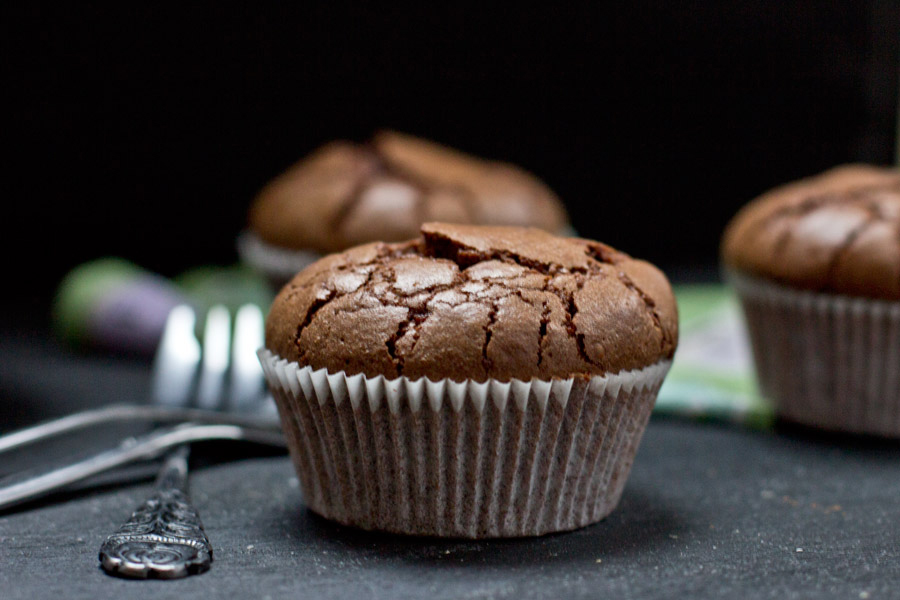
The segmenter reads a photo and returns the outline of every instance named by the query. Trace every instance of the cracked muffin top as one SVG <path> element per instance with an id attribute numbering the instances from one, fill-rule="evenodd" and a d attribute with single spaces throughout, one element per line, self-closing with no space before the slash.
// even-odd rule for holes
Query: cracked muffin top
<path id="1" fill-rule="evenodd" d="M 727 266 L 740 272 L 774 280 L 784 284 L 808 290 L 887 300 L 900 300 L 900 170 L 863 165 L 845 165 L 806 179 L 774 189 L 744 207 L 729 224 L 724 237 L 722 253 Z"/>
<path id="2" fill-rule="evenodd" d="M 298 274 L 276 297 L 266 323 L 266 348 L 288 360 L 334 372 L 372 376 L 465 380 L 548 379 L 611 373 L 642 368 L 673 356 L 677 341 L 677 308 L 667 278 L 652 265 L 597 242 L 555 236 L 534 228 L 494 227 L 424 223 L 420 238 L 397 244 L 373 243 L 323 258 Z"/>
<path id="3" fill-rule="evenodd" d="M 436 221 L 490 225 L 533 226 L 560 234 L 569 224 L 559 199 L 536 177 L 512 165 L 479 159 L 424 140 L 392 132 L 381 132 L 365 145 L 339 141 L 326 145 L 296 164 L 265 187 L 254 200 L 249 213 L 250 229 L 264 241 L 279 247 L 329 253 L 372 241 L 400 241 L 415 237 L 423 221 Z"/>

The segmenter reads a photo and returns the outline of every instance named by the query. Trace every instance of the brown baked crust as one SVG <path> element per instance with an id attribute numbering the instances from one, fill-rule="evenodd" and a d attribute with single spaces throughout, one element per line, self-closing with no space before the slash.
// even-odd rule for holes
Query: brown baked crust
<path id="1" fill-rule="evenodd" d="M 286 359 L 330 371 L 375 376 L 464 380 L 554 378 L 611 373 L 644 367 L 673 356 L 677 341 L 677 308 L 669 283 L 657 268 L 595 241 L 557 237 L 533 228 L 489 227 L 429 223 L 422 226 L 420 238 L 399 244 L 372 243 L 325 257 L 298 274 L 276 297 L 266 323 L 266 348 Z"/>
<path id="2" fill-rule="evenodd" d="M 864 165 L 845 165 L 806 179 L 774 189 L 744 207 L 731 222 L 725 232 L 722 249 L 723 260 L 727 266 L 740 272 L 772 280 L 802 289 L 877 299 L 900 300 L 900 170 Z"/>
<path id="3" fill-rule="evenodd" d="M 253 201 L 249 216 L 250 229 L 268 243 L 285 248 L 308 249 L 326 253 L 373 241 L 399 241 L 415 237 L 423 221 L 435 221 L 491 225 L 536 226 L 558 234 L 569 223 L 562 205 L 552 191 L 534 176 L 512 165 L 482 160 L 430 142 L 394 132 L 381 132 L 363 146 L 342 141 L 330 143 L 299 162 L 266 186 Z"/>

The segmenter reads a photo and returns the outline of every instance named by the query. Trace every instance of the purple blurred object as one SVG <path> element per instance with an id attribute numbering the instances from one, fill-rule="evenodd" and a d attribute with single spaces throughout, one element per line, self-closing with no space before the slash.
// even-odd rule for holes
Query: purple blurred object
<path id="1" fill-rule="evenodd" d="M 158 345 L 168 315 L 172 308 L 187 301 L 168 280 L 157 276 L 145 275 L 135 279 L 122 282 L 122 286 L 113 288 L 97 299 L 87 318 L 85 333 L 91 344 L 110 349 L 152 354 Z"/>

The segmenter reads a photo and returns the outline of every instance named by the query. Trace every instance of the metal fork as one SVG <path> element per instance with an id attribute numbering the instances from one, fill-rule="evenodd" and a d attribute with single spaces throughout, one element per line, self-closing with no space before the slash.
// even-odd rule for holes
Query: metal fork
<path id="1" fill-rule="evenodd" d="M 189 307 L 178 307 L 170 314 L 155 363 L 152 406 L 121 406 L 89 411 L 0 437 L 0 453 L 89 425 L 123 419 L 143 419 L 173 422 L 197 419 L 205 424 L 189 422 L 172 427 L 162 427 L 142 437 L 126 439 L 120 446 L 79 462 L 0 488 L 0 509 L 30 500 L 95 475 L 138 460 L 154 459 L 171 450 L 158 477 L 155 494 L 133 515 L 131 521 L 104 543 L 102 561 L 106 569 L 126 576 L 171 578 L 204 571 L 212 557 L 207 542 L 195 543 L 199 533 L 206 540 L 195 512 L 187 501 L 186 486 L 188 443 L 212 439 L 244 440 L 284 447 L 284 443 L 271 401 L 264 400 L 261 371 L 254 353 L 262 341 L 262 316 L 257 306 L 244 306 L 236 313 L 232 345 L 230 316 L 224 307 L 213 307 L 207 317 L 202 351 L 194 335 L 195 315 Z M 176 541 L 175 548 L 166 547 Z"/>
<path id="2" fill-rule="evenodd" d="M 202 338 L 202 352 L 193 336 L 195 321 L 193 311 L 187 307 L 178 307 L 169 315 L 164 339 L 158 353 L 154 380 L 155 402 L 162 406 L 184 407 L 193 406 L 200 409 L 245 412 L 262 407 L 262 384 L 259 366 L 255 361 L 254 350 L 261 345 L 261 339 L 246 339 L 255 334 L 262 335 L 262 316 L 258 309 L 244 307 L 236 316 L 233 352 L 230 352 L 232 337 L 229 311 L 223 306 L 214 306 L 208 311 Z M 197 511 L 190 503 L 187 486 L 189 444 L 185 443 L 169 450 L 152 494 L 120 529 L 108 537 L 100 548 L 99 556 L 102 568 L 109 574 L 133 578 L 177 578 L 204 572 L 210 568 L 213 557 L 212 549 Z M 199 364 L 199 374 L 195 387 L 192 380 Z M 253 319 L 255 327 L 247 327 L 247 319 Z M 227 373 L 231 374 L 230 386 L 226 381 Z"/>

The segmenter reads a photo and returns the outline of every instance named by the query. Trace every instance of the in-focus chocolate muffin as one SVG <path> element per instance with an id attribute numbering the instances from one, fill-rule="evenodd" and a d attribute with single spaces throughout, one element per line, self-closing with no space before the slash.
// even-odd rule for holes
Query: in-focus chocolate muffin
<path id="1" fill-rule="evenodd" d="M 761 387 L 784 418 L 832 430 L 900 436 L 900 170 L 863 165 L 847 165 L 773 190 L 749 204 L 732 220 L 723 239 L 723 261 L 744 305 Z"/>
<path id="2" fill-rule="evenodd" d="M 422 222 L 436 221 L 490 225 L 535 226 L 557 234 L 566 231 L 568 224 L 564 209 L 552 191 L 534 176 L 513 165 L 479 159 L 428 141 L 393 132 L 381 132 L 364 144 L 339 141 L 328 144 L 302 160 L 267 185 L 254 200 L 249 213 L 249 230 L 241 238 L 239 248 L 244 259 L 284 283 L 301 268 L 322 255 L 373 241 L 399 241 L 415 237 Z"/>
<path id="3" fill-rule="evenodd" d="M 535 535 L 583 526 L 605 517 L 618 501 L 642 433 L 677 343 L 677 308 L 667 280 L 655 267 L 597 242 L 557 237 L 536 229 L 426 223 L 419 238 L 397 244 L 373 243 L 326 257 L 299 273 L 277 296 L 266 323 L 266 349 L 260 355 L 279 408 L 308 504 L 318 513 L 347 524 L 410 534 L 476 537 Z"/>

